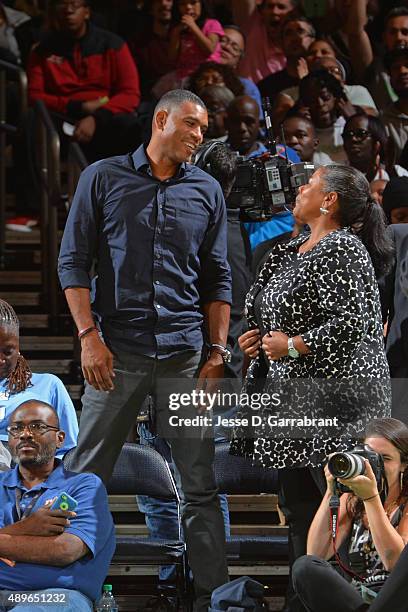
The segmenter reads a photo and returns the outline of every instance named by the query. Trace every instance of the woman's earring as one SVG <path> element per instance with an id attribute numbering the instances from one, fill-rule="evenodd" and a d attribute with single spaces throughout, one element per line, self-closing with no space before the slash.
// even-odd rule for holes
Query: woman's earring
<path id="1" fill-rule="evenodd" d="M 400 491 L 402 491 L 403 487 L 404 472 L 400 472 Z"/>
<path id="2" fill-rule="evenodd" d="M 323 215 L 325 215 L 329 214 L 329 210 L 328 209 L 324 207 L 320 207 L 320 213 Z"/>

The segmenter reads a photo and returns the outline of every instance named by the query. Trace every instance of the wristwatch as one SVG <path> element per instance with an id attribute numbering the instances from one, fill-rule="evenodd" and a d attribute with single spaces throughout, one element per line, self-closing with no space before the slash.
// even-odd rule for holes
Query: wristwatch
<path id="1" fill-rule="evenodd" d="M 301 356 L 300 355 L 299 351 L 295 348 L 293 340 L 293 338 L 289 338 L 288 341 L 288 356 L 292 358 L 298 358 Z"/>
<path id="2" fill-rule="evenodd" d="M 217 352 L 222 356 L 223 361 L 227 364 L 231 362 L 231 353 L 228 348 L 216 343 L 211 343 L 209 347 L 211 352 L 212 351 Z"/>

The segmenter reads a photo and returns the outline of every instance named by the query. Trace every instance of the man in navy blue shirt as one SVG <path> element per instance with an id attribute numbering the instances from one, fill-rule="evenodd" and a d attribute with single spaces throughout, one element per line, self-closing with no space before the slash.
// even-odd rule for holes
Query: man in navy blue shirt
<path id="1" fill-rule="evenodd" d="M 113 520 L 109 511 L 106 490 L 99 478 L 93 474 L 78 474 L 65 470 L 61 461 L 55 458 L 56 450 L 62 446 L 65 433 L 59 429 L 58 417 L 54 409 L 43 401 L 29 400 L 19 406 L 11 416 L 8 428 L 10 449 L 16 465 L 14 469 L 0 474 L 0 510 L 0 610 L 10 609 L 15 602 L 18 611 L 45 610 L 52 612 L 62 609 L 67 612 L 91 612 L 94 608 L 92 602 L 98 598 L 115 548 L 115 540 Z M 75 512 L 50 509 L 51 502 L 63 492 L 68 493 L 78 504 Z M 16 592 L 31 591 L 31 603 L 19 604 Z"/>
<path id="2" fill-rule="evenodd" d="M 186 90 L 176 90 L 164 95 L 155 108 L 150 143 L 129 155 L 102 160 L 88 167 L 81 176 L 64 232 L 59 263 L 60 280 L 77 327 L 82 349 L 82 367 L 86 382 L 78 443 L 72 466 L 76 471 L 93 471 L 107 481 L 126 437 L 147 394 L 155 395 L 156 414 L 162 436 L 169 438 L 169 391 L 173 389 L 170 380 L 186 381 L 198 373 L 198 385 L 213 389 L 215 380 L 222 377 L 224 360 L 229 357 L 226 348 L 231 300 L 231 278 L 226 256 L 226 208 L 220 185 L 208 174 L 187 162 L 202 141 L 208 122 L 207 111 L 201 99 Z M 182 492 L 183 522 L 190 563 L 194 576 L 197 610 L 207 610 L 212 590 L 228 580 L 225 556 L 224 527 L 217 497 L 213 469 L 214 442 L 204 431 L 178 427 L 169 440 Z M 204 325 L 210 345 L 205 363 L 200 368 Z M 197 408 L 191 408 L 190 416 L 197 414 Z M 90 272 L 96 259 L 95 276 Z"/>

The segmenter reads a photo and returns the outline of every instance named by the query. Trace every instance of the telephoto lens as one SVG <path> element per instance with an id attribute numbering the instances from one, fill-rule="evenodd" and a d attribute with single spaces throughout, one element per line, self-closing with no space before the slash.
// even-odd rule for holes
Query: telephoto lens
<path id="1" fill-rule="evenodd" d="M 352 453 L 338 452 L 331 456 L 328 462 L 328 468 L 330 472 L 335 478 L 348 479 L 365 473 L 365 458 L 358 454 Z"/>

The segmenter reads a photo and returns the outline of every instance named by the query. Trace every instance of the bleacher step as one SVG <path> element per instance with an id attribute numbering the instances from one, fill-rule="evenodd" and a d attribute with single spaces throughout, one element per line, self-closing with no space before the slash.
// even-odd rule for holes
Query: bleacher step
<path id="1" fill-rule="evenodd" d="M 29 313 L 25 314 L 17 314 L 20 322 L 20 329 L 28 328 L 31 329 L 47 329 L 49 322 L 49 314 L 42 314 Z"/>
<path id="2" fill-rule="evenodd" d="M 41 285 L 41 272 L 38 270 L 23 270 L 19 271 L 13 270 L 0 270 L 0 284 L 7 285 L 17 285 L 21 286 L 28 285 Z"/>
<path id="3" fill-rule="evenodd" d="M 20 336 L 20 348 L 25 351 L 73 351 L 73 338 L 68 336 Z"/>
<path id="4" fill-rule="evenodd" d="M 0 297 L 4 300 L 11 304 L 15 308 L 21 306 L 40 306 L 41 295 L 39 291 L 33 292 L 24 292 L 4 291 L 0 291 Z"/>
<path id="5" fill-rule="evenodd" d="M 33 372 L 40 373 L 47 373 L 52 372 L 58 375 L 68 374 L 70 373 L 73 360 L 71 359 L 56 359 L 52 360 L 42 359 L 30 359 L 30 366 Z"/>

